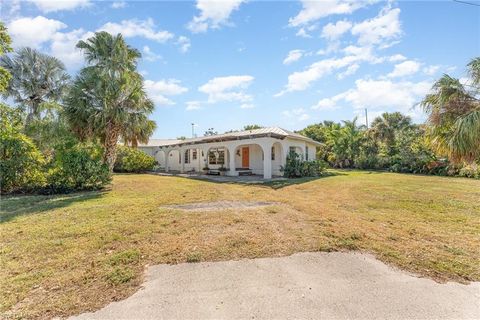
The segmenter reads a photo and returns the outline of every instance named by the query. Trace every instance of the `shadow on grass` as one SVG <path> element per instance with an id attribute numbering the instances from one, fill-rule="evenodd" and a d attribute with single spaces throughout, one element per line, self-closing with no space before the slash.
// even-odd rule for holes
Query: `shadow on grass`
<path id="1" fill-rule="evenodd" d="M 261 183 L 261 185 L 272 188 L 273 189 L 280 189 L 288 186 L 301 184 L 334 176 L 346 175 L 347 174 L 343 173 L 337 171 L 335 172 L 326 172 L 320 176 L 318 177 L 312 177 L 292 178 L 280 180 L 276 180 L 268 181 Z"/>
<path id="2" fill-rule="evenodd" d="M 165 175 L 168 176 L 174 176 L 178 178 L 191 179 L 195 180 L 209 183 L 222 184 L 230 184 L 251 185 L 275 189 L 280 189 L 292 185 L 296 185 L 330 177 L 335 176 L 348 175 L 339 171 L 326 171 L 322 176 L 316 177 L 290 178 L 278 178 L 270 180 L 265 181 L 264 182 L 260 176 L 256 177 L 252 176 L 239 177 L 217 176 L 213 176 L 195 175 L 187 176 L 179 174 Z"/>
<path id="3" fill-rule="evenodd" d="M 80 192 L 68 194 L 52 195 L 18 195 L 2 196 L 0 207 L 0 223 L 8 222 L 17 217 L 30 214 L 36 214 L 51 210 L 68 206 L 76 202 L 84 201 L 99 198 L 107 192 L 104 190 L 102 191 L 94 191 Z"/>

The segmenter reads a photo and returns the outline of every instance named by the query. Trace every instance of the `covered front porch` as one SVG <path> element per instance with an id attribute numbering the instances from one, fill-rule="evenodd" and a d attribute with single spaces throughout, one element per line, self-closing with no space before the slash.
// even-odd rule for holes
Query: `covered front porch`
<path id="1" fill-rule="evenodd" d="M 233 176 L 254 175 L 261 176 L 265 179 L 270 179 L 276 176 L 281 176 L 281 166 L 285 166 L 286 156 L 288 151 L 282 143 L 284 141 L 273 138 L 259 138 L 246 141 L 239 140 L 213 143 L 161 147 L 156 151 L 154 155 L 162 170 L 166 172 L 193 173 L 221 173 L 222 175 Z"/>

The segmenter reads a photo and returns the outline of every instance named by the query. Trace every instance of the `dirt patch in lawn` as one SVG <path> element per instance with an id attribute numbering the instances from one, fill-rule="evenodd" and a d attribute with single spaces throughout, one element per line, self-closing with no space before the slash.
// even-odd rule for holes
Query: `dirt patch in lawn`
<path id="1" fill-rule="evenodd" d="M 171 209 L 177 209 L 187 211 L 213 211 L 233 209 L 238 209 L 242 210 L 260 208 L 279 204 L 276 202 L 252 201 L 216 201 L 214 202 L 203 202 L 193 203 L 174 205 L 169 205 L 160 207 L 160 208 Z"/>

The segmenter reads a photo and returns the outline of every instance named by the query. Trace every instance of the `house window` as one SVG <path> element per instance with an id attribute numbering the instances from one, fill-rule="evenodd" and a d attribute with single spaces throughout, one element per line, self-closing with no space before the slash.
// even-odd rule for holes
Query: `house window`
<path id="1" fill-rule="evenodd" d="M 190 150 L 186 150 L 185 153 L 185 164 L 189 164 L 190 162 Z"/>
<path id="2" fill-rule="evenodd" d="M 306 152 L 305 157 L 306 161 L 310 160 L 309 159 L 309 151 L 308 146 L 306 146 L 305 151 Z"/>
<path id="3" fill-rule="evenodd" d="M 192 160 L 197 160 L 197 151 L 195 148 L 192 152 Z"/>
<path id="4" fill-rule="evenodd" d="M 275 148 L 276 147 L 272 146 L 271 151 L 271 160 L 274 161 L 275 159 Z"/>
<path id="5" fill-rule="evenodd" d="M 225 156 L 225 152 L 223 148 L 215 148 L 210 150 L 208 154 L 208 163 L 212 165 L 224 165 Z"/>
<path id="6" fill-rule="evenodd" d="M 296 147 L 292 146 L 290 146 L 289 149 L 289 153 L 296 153 Z"/>

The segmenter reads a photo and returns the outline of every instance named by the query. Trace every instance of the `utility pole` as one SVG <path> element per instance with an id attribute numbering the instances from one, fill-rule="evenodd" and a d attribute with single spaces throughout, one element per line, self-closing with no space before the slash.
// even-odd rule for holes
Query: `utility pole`
<path id="1" fill-rule="evenodd" d="M 368 120 L 368 115 L 367 108 L 365 108 L 365 113 L 366 121 L 366 125 L 367 131 L 369 127 Z"/>

